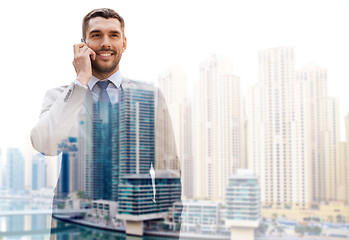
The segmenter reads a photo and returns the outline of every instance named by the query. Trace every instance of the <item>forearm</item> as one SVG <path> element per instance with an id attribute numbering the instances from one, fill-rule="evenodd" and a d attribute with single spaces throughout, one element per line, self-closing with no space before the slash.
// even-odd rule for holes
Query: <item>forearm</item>
<path id="1" fill-rule="evenodd" d="M 45 98 L 42 111 L 38 122 L 32 130 L 31 137 L 32 145 L 37 151 L 49 156 L 53 156 L 58 154 L 58 146 L 63 140 L 67 138 L 74 124 L 76 123 L 79 113 L 84 101 L 87 89 L 72 82 L 66 89 L 57 89 L 49 91 L 46 95 Z"/>

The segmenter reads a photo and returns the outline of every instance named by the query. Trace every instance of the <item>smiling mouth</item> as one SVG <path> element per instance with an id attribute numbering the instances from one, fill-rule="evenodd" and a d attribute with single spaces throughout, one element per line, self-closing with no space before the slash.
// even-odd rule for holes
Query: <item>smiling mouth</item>
<path id="1" fill-rule="evenodd" d="M 99 53 L 98 55 L 100 56 L 107 57 L 113 55 L 113 53 Z"/>

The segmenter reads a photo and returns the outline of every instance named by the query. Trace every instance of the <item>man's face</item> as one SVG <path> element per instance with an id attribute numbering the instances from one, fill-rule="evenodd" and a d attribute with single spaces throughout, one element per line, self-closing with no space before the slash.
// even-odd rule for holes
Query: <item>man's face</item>
<path id="1" fill-rule="evenodd" d="M 115 18 L 109 18 L 98 17 L 90 19 L 87 31 L 86 32 L 86 43 L 88 47 L 95 51 L 96 55 L 96 59 L 94 60 L 91 59 L 93 75 L 97 76 L 101 75 L 103 76 L 107 75 L 109 76 L 116 72 L 119 68 L 119 62 L 121 58 L 123 52 L 125 51 L 127 42 L 122 30 L 120 22 Z"/>

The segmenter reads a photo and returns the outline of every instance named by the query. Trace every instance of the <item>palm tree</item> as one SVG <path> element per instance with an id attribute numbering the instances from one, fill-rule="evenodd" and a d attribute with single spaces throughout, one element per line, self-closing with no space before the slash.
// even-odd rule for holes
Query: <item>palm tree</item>
<path id="1" fill-rule="evenodd" d="M 279 233 L 280 238 L 281 237 L 283 232 L 284 232 L 284 228 L 280 226 L 276 226 L 278 227 L 276 228 L 278 233 Z"/>
<path id="2" fill-rule="evenodd" d="M 196 226 L 196 231 L 199 233 L 201 233 L 201 225 L 197 223 Z"/>
<path id="3" fill-rule="evenodd" d="M 343 221 L 343 216 L 340 214 L 336 216 L 337 222 L 337 223 L 341 223 L 345 221 Z"/>
<path id="4" fill-rule="evenodd" d="M 110 222 L 110 215 L 109 214 L 104 217 L 106 222 L 107 227 L 108 226 Z"/>
<path id="5" fill-rule="evenodd" d="M 77 195 L 80 199 L 85 199 L 86 197 L 86 195 L 84 191 L 79 191 L 78 190 Z"/>
<path id="6" fill-rule="evenodd" d="M 277 216 L 278 217 L 277 213 L 273 213 L 272 216 L 273 220 L 276 220 Z"/>

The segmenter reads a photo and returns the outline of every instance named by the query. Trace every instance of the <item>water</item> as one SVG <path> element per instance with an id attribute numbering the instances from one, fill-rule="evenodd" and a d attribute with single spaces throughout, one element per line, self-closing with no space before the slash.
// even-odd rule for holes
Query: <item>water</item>
<path id="1" fill-rule="evenodd" d="M 21 200 L 8 200 L 0 199 L 0 211 L 20 211 L 24 214 L 13 216 L 0 216 L 0 240 L 50 240 L 51 222 L 51 214 L 28 214 L 28 210 L 48 210 L 51 206 L 51 200 L 45 201 Z M 103 239 L 107 240 L 111 239 L 124 240 L 149 240 L 172 239 L 170 238 L 146 236 L 140 237 L 127 236 L 126 234 L 119 232 L 107 231 L 64 222 L 52 218 L 52 235 L 56 237 L 57 240 L 78 240 L 83 239 L 92 240 Z"/>

